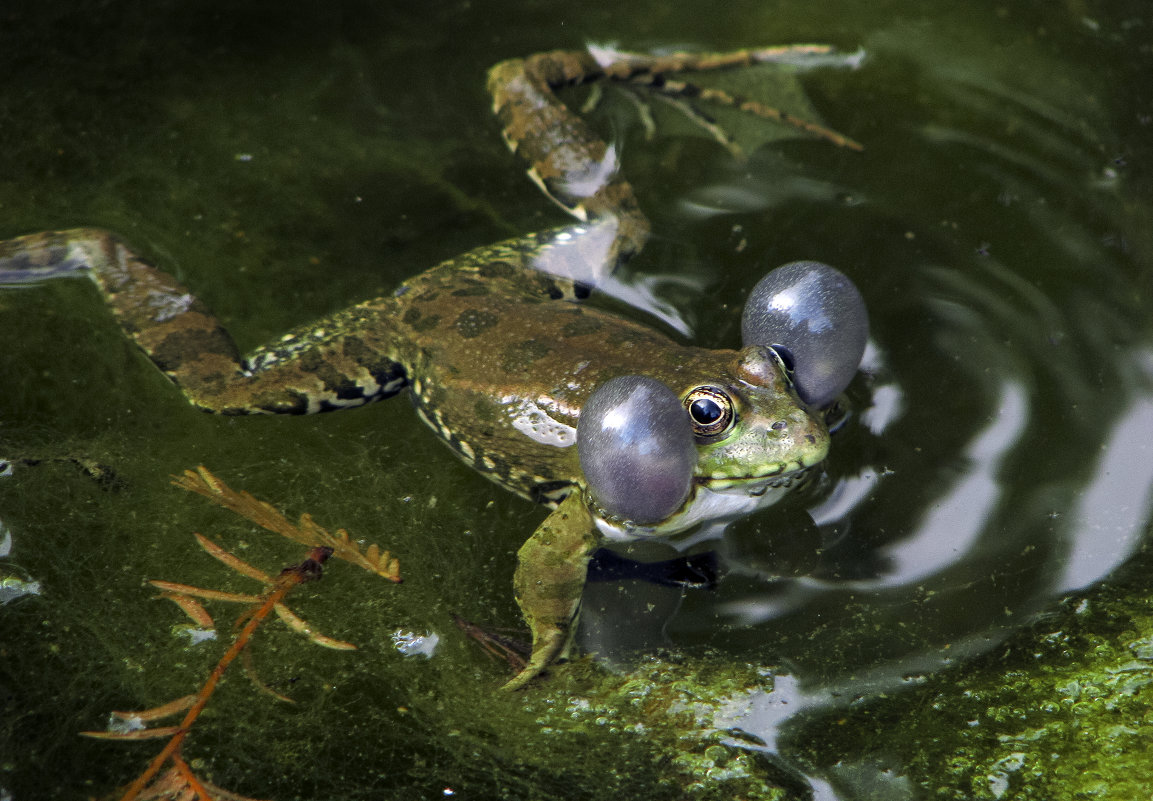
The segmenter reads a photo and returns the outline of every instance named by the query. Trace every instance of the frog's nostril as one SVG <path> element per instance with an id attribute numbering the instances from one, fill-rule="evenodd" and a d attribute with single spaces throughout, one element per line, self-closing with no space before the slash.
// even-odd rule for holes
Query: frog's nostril
<path id="1" fill-rule="evenodd" d="M 792 351 L 783 345 L 776 344 L 769 347 L 780 357 L 781 361 L 787 372 L 791 374 L 795 372 L 795 358 Z"/>
<path id="2" fill-rule="evenodd" d="M 787 424 L 784 420 L 780 420 L 773 423 L 771 427 L 774 430 L 779 431 L 787 429 Z"/>

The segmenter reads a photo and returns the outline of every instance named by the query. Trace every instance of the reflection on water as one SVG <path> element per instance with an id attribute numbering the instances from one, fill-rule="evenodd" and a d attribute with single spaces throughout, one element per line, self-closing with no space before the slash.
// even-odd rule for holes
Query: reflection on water
<path id="1" fill-rule="evenodd" d="M 813 544 L 816 563 L 801 577 L 730 562 L 728 578 L 709 599 L 688 594 L 662 630 L 673 644 L 704 642 L 742 654 L 770 652 L 785 667 L 772 691 L 750 699 L 739 725 L 773 747 L 791 719 L 857 702 L 864 695 L 907 689 L 911 676 L 925 675 L 989 651 L 1062 594 L 1101 582 L 1138 550 L 1147 536 L 1153 492 L 1153 398 L 1148 311 L 1134 301 L 1130 256 L 1111 216 L 1127 185 L 1112 151 L 1100 143 L 1109 136 L 1101 107 L 1073 87 L 1081 76 L 1056 64 L 1020 72 L 944 46 L 926 60 L 925 41 L 890 32 L 873 37 L 870 61 L 915 58 L 920 86 L 949 122 L 929 122 L 908 133 L 923 183 L 948 174 L 966 179 L 927 189 L 937 200 L 913 199 L 899 188 L 836 176 L 790 175 L 777 181 L 755 171 L 691 190 L 682 213 L 688 218 L 724 218 L 755 231 L 757 214 L 772 222 L 798 204 L 852 209 L 859 228 L 903 228 L 917 245 L 900 264 L 847 248 L 838 260 L 823 252 L 787 254 L 824 259 L 848 272 L 863 288 L 876 334 L 864 370 L 868 377 L 851 391 L 859 412 L 834 442 L 830 485 L 809 510 L 819 532 Z M 909 795 L 885 770 L 857 764 L 851 784 L 859 789 L 883 783 L 896 798 Z M 817 798 L 843 798 L 824 779 L 809 776 Z M 728 545 L 729 557 L 742 559 L 741 548 Z M 854 229 L 833 226 L 843 237 Z"/>
<path id="2" fill-rule="evenodd" d="M 1153 499 L 1153 463 L 1150 434 L 1153 430 L 1153 398 L 1137 400 L 1107 434 L 1090 481 L 1081 491 L 1062 531 L 1068 538 L 1068 550 L 1063 559 L 1063 570 L 1053 588 L 1060 593 L 1083 588 L 1105 577 L 1139 547 L 1148 530 Z M 1153 352 L 1143 351 L 1133 361 L 1148 369 Z"/>
<path id="3" fill-rule="evenodd" d="M 833 13 L 842 46 L 869 53 L 858 70 L 816 69 L 805 78 L 825 115 L 866 143 L 863 155 L 808 142 L 779 141 L 737 163 L 722 148 L 696 141 L 626 141 L 619 153 L 656 225 L 650 248 L 609 294 L 706 347 L 735 345 L 741 300 L 764 271 L 797 258 L 821 259 L 847 272 L 866 295 L 874 334 L 862 374 L 849 391 L 854 412 L 835 438 L 826 482 L 794 502 L 735 525 L 719 546 L 725 573 L 715 593 L 633 583 L 595 585 L 586 597 L 586 639 L 614 665 L 629 666 L 629 652 L 668 645 L 774 667 L 774 689 L 745 695 L 712 721 L 715 727 L 744 729 L 819 799 L 914 797 L 911 781 L 888 764 L 799 758 L 789 738 L 805 721 L 922 684 L 931 674 L 989 652 L 1065 593 L 1100 583 L 1147 541 L 1153 490 L 1153 350 L 1148 303 L 1148 199 L 1128 164 L 1148 154 L 1148 109 L 1124 97 L 1128 50 L 1116 44 L 1118 21 L 1054 17 L 1043 27 L 990 9 L 907 6 L 908 24 L 879 18 L 858 4 L 784 4 L 774 9 L 773 36 L 818 39 L 814 14 Z M 215 290 L 227 318 L 264 331 L 387 288 L 448 254 L 426 244 L 446 237 L 461 250 L 522 230 L 557 225 L 527 188 L 523 216 L 511 226 L 486 204 L 518 205 L 522 168 L 500 149 L 479 88 L 484 65 L 516 52 L 574 42 L 572 33 L 521 10 L 494 36 L 473 16 L 454 44 L 476 79 L 434 80 L 445 66 L 419 35 L 390 57 L 343 31 L 332 58 L 293 51 L 292 63 L 357 77 L 296 116 L 260 118 L 246 90 L 206 73 L 194 93 L 84 123 L 123 149 L 50 155 L 92 161 L 76 172 L 31 158 L 0 173 L 25 176 L 0 194 L 6 236 L 44 225 L 100 223 L 140 238 Z M 370 409 L 348 421 L 203 422 L 183 414 L 105 332 L 84 350 L 97 315 L 47 313 L 25 294 L 0 296 L 8 339 L 19 330 L 20 363 L 4 363 L 3 434 L 47 447 L 113 449 L 140 485 L 203 459 L 230 460 L 235 473 L 269 477 L 264 495 L 363 510 L 362 529 L 388 524 L 415 576 L 385 608 L 355 588 L 334 603 L 367 655 L 359 662 L 293 664 L 283 681 L 326 683 L 296 717 L 263 711 L 249 734 L 276 718 L 275 746 L 232 743 L 254 768 L 252 795 L 265 795 L 262 783 L 310 777 L 301 795 L 323 797 L 314 768 L 275 761 L 298 744 L 342 754 L 349 776 L 424 764 L 409 786 L 427 795 L 452 785 L 483 796 L 538 797 L 557 767 L 525 768 L 501 746 L 535 724 L 461 737 L 460 709 L 485 712 L 498 668 L 471 658 L 446 623 L 449 611 L 511 621 L 511 554 L 537 522 L 534 511 L 461 473 L 404 411 Z M 159 702 L 188 691 L 192 670 L 170 677 L 110 644 L 130 639 L 167 654 L 155 634 L 171 622 L 139 593 L 140 578 L 168 574 L 193 524 L 135 489 L 118 498 L 25 475 L 2 479 L 27 494 L 3 496 L 0 517 L 44 536 L 60 554 L 53 563 L 17 528 L 13 552 L 45 591 L 0 606 L 0 624 L 48 638 L 63 658 L 27 647 L 12 681 L 28 704 L 64 714 L 77 731 L 111 708 Z M 294 147 L 249 142 L 265 128 L 308 131 L 347 107 L 355 114 L 320 160 L 317 177 Z M 684 40 L 687 24 L 655 9 L 639 39 Z M 758 8 L 745 7 L 711 45 L 746 46 Z M 59 175 L 87 174 L 114 157 L 117 184 L 58 188 Z M 273 199 L 244 183 L 253 167 L 288 161 Z M 615 6 L 604 10 L 582 8 L 590 31 L 628 40 Z M 429 659 L 400 659 L 396 632 L 441 639 Z M 305 78 L 274 62 L 259 77 L 297 101 L 290 85 Z M 389 162 L 363 163 L 383 136 L 419 178 Z M 105 760 L 106 748 L 87 751 L 70 783 L 86 782 Z M 133 138 L 133 129 L 175 108 L 180 124 Z M 187 122 L 235 112 L 215 140 Z M 269 222 L 246 218 L 240 210 L 290 197 Z M 243 76 L 260 49 L 234 30 Z M 374 257 L 344 277 L 331 265 L 366 251 Z M 218 236 L 200 256 L 220 271 L 196 274 L 196 243 Z M 52 681 L 85 697 L 58 703 Z M 590 798 L 598 784 L 549 791 Z M 54 288 L 71 312 L 87 300 Z M 238 166 L 230 154 L 255 150 L 255 161 Z M 27 731 L 60 726 L 30 715 Z M 712 10 L 684 16 L 721 26 Z M 43 752 L 59 762 L 56 734 Z"/>
<path id="4" fill-rule="evenodd" d="M 907 585 L 934 575 L 962 559 L 978 545 L 981 536 L 992 522 L 995 510 L 1002 500 L 1002 486 L 998 480 L 1008 458 L 1020 444 L 1019 439 L 1028 419 L 1028 407 L 1021 386 L 1006 380 L 996 406 L 996 415 L 984 429 L 978 431 L 972 441 L 960 454 L 961 472 L 954 483 L 926 512 L 925 518 L 914 529 L 908 540 L 882 549 L 888 569 L 880 581 L 882 586 Z"/>

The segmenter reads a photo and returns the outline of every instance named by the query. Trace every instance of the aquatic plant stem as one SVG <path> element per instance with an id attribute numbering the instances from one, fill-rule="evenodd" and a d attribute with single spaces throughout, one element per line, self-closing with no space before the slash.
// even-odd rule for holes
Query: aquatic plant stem
<path id="1" fill-rule="evenodd" d="M 263 598 L 261 604 L 240 618 L 244 624 L 195 697 L 195 701 L 184 717 L 171 739 L 121 797 L 121 801 L 132 801 L 138 797 L 168 760 L 172 760 L 182 774 L 191 773 L 179 752 L 184 739 L 213 694 L 226 669 L 242 652 L 257 629 L 274 609 L 295 586 L 319 577 L 321 565 L 332 555 L 332 548 L 321 546 L 313 548 L 302 563 L 285 569 L 274 581 L 272 587 Z M 212 801 L 199 787 L 195 790 L 202 801 Z"/>

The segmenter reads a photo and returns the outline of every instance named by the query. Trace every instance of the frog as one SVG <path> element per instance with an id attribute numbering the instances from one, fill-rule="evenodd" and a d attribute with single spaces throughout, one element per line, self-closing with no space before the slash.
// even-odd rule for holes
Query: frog
<path id="1" fill-rule="evenodd" d="M 402 282 L 394 291 L 299 327 L 244 357 L 204 301 L 113 232 L 94 228 L 30 234 L 0 243 L 0 283 L 35 282 L 66 276 L 89 277 L 126 334 L 194 408 L 221 415 L 308 414 L 349 409 L 406 393 L 418 416 L 461 461 L 496 484 L 551 510 L 517 552 L 514 595 L 532 636 L 531 656 L 505 689 L 522 689 L 569 653 L 592 555 L 607 540 L 673 536 L 706 522 L 732 518 L 766 506 L 819 469 L 829 451 L 828 398 L 802 397 L 787 351 L 770 340 L 749 342 L 739 349 L 711 349 L 678 343 L 658 329 L 588 302 L 597 287 L 643 248 L 651 227 L 619 165 L 619 153 L 558 97 L 559 89 L 585 83 L 625 82 L 692 97 L 701 94 L 674 76 L 690 71 L 738 68 L 829 52 L 821 46 L 784 46 L 716 54 L 647 55 L 590 50 L 552 51 L 501 62 L 489 71 L 487 85 L 503 137 L 545 195 L 577 220 L 571 223 L 478 247 Z M 768 108 L 763 114 L 839 144 L 853 147 L 851 139 Z"/>

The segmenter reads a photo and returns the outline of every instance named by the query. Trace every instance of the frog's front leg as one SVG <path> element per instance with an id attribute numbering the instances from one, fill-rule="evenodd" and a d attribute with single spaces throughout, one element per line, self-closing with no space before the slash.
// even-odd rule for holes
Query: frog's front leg
<path id="1" fill-rule="evenodd" d="M 570 645 L 585 584 L 589 560 L 599 544 L 594 521 L 580 491 L 575 489 L 546 519 L 519 551 L 514 583 L 517 601 L 532 633 L 532 652 L 528 664 L 518 675 L 503 687 L 508 690 L 519 689 L 564 655 Z"/>
<path id="2" fill-rule="evenodd" d="M 0 242 L 0 283 L 31 283 L 73 275 L 86 275 L 94 281 L 123 329 L 193 404 L 207 411 L 228 414 L 271 413 L 307 413 L 358 405 L 397 393 L 407 383 L 404 367 L 386 356 L 391 307 L 389 298 L 362 304 L 288 335 L 242 361 L 233 340 L 210 310 L 176 279 L 148 263 L 114 235 L 94 228 L 32 235 Z"/>

